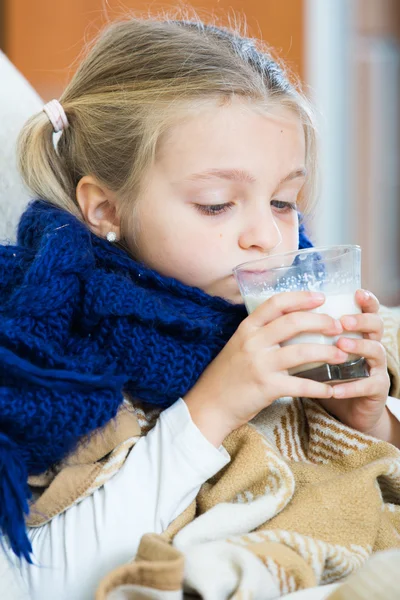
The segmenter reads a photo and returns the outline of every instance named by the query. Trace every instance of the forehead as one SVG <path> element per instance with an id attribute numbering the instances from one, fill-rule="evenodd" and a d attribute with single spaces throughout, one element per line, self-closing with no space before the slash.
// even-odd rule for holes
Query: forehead
<path id="1" fill-rule="evenodd" d="M 305 161 L 305 143 L 304 130 L 299 118 L 294 112 L 280 105 L 272 106 L 268 110 L 254 103 L 244 102 L 240 100 L 235 100 L 228 105 L 220 106 L 216 104 L 184 117 L 173 125 L 160 139 L 156 159 L 159 168 L 170 172 L 188 173 L 195 169 L 245 167 L 266 170 L 266 164 L 273 172 L 280 164 L 283 170 L 301 168 Z"/>

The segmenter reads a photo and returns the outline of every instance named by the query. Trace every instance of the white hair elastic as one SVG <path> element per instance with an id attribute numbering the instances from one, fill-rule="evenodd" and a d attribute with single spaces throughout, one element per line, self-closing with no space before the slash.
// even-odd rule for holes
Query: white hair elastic
<path id="1" fill-rule="evenodd" d="M 69 126 L 69 123 L 67 117 L 63 108 L 59 101 L 54 99 L 44 105 L 43 110 L 45 112 L 53 126 L 54 133 L 61 132 Z"/>
<path id="2" fill-rule="evenodd" d="M 54 99 L 44 105 L 42 110 L 44 111 L 53 126 L 52 139 L 53 146 L 58 156 L 59 155 L 58 148 L 58 143 L 61 136 L 63 132 L 69 125 L 67 117 L 63 108 L 61 104 L 58 100 Z"/>

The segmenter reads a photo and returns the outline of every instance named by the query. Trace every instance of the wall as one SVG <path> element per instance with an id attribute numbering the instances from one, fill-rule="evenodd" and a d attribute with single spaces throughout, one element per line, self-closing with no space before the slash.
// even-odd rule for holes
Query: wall
<path id="1" fill-rule="evenodd" d="M 113 18 L 124 12 L 124 6 L 128 11 L 133 9 L 147 13 L 149 2 L 125 0 L 123 3 L 117 0 L 57 0 L 2 0 L 5 5 L 5 23 L 6 35 L 3 49 L 10 59 L 42 96 L 46 101 L 60 94 L 74 68 L 74 61 L 83 48 L 83 39 L 90 40 L 106 21 L 107 17 Z M 291 0 L 284 2 L 273 0 L 247 0 L 246 7 L 247 20 L 250 33 L 257 36 L 261 35 L 271 45 L 277 48 L 290 67 L 296 74 L 303 75 L 303 0 Z M 199 12 L 200 16 L 221 15 L 234 11 L 239 21 L 243 18 L 243 2 L 239 0 L 221 0 L 217 3 L 213 0 L 195 0 L 191 3 Z M 152 11 L 171 8 L 174 4 L 150 4 Z"/>

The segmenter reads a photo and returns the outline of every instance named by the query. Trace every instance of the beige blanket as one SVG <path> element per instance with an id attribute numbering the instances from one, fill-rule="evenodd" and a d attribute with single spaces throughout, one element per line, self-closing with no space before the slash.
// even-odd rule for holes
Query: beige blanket
<path id="1" fill-rule="evenodd" d="M 250 423 L 233 432 L 223 443 L 232 458 L 231 463 L 203 486 L 195 502 L 161 535 L 149 534 L 143 537 L 135 561 L 118 569 L 105 577 L 97 591 L 96 600 L 124 600 L 132 597 L 168 599 L 182 598 L 182 591 L 195 592 L 204 598 L 216 600 L 249 598 L 272 599 L 296 590 L 340 580 L 357 569 L 374 552 L 390 548 L 400 548 L 400 451 L 391 445 L 353 430 L 333 418 L 315 402 L 305 399 L 284 398 L 276 402 Z M 398 322 L 390 312 L 385 315 L 385 342 L 392 379 L 391 395 L 399 395 Z"/>

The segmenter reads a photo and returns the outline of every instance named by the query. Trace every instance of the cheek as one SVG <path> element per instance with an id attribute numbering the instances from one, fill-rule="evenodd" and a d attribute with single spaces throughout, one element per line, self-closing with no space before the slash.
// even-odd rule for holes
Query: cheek
<path id="1" fill-rule="evenodd" d="M 227 271 L 226 262 L 229 268 L 232 261 L 228 257 L 232 255 L 232 248 L 227 247 L 229 236 L 219 230 L 211 231 L 202 229 L 198 227 L 182 229 L 173 239 L 169 239 L 162 258 L 164 266 L 169 255 L 168 267 L 170 274 L 188 285 L 199 287 L 205 290 L 211 281 Z"/>
<path id="2" fill-rule="evenodd" d="M 298 249 L 299 239 L 298 235 L 299 237 L 298 227 L 296 226 L 291 229 L 290 236 L 290 243 L 291 249 L 295 250 Z"/>
<path id="3" fill-rule="evenodd" d="M 198 262 L 202 263 L 203 256 L 209 255 L 213 256 L 224 247 L 228 238 L 222 227 L 217 227 L 211 221 L 212 217 L 207 217 L 211 220 L 207 222 L 206 218 L 199 218 L 196 214 L 190 215 L 183 214 L 180 219 L 174 220 L 174 227 L 169 227 L 167 232 L 164 223 L 160 224 L 160 235 L 164 237 L 163 242 L 168 252 L 168 250 L 175 255 L 186 253 L 187 256 L 195 256 Z"/>
<path id="4" fill-rule="evenodd" d="M 164 275 L 176 278 L 190 285 L 196 285 L 199 279 L 203 279 L 204 275 L 209 271 L 210 261 L 217 254 L 217 249 L 210 239 L 204 233 L 177 221 L 169 220 L 167 229 L 164 222 L 157 222 L 153 220 L 151 226 L 143 227 L 138 238 L 138 251 L 140 258 L 146 265 Z"/>
<path id="5" fill-rule="evenodd" d="M 296 212 L 287 222 L 282 224 L 280 228 L 282 236 L 283 241 L 289 252 L 290 251 L 298 249 L 298 242 L 299 230 L 298 217 Z"/>

